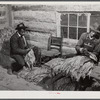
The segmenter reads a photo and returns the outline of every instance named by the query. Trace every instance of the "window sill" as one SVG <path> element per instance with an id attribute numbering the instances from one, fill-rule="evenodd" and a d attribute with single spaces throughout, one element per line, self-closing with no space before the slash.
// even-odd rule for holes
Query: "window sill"
<path id="1" fill-rule="evenodd" d="M 63 46 L 66 47 L 75 47 L 78 41 L 79 40 L 65 38 L 63 40 Z"/>

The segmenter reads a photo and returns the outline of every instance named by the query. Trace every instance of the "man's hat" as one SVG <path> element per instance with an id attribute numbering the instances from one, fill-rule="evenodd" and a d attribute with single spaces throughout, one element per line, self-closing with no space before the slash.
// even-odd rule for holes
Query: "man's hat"
<path id="1" fill-rule="evenodd" d="M 100 34 L 100 25 L 97 23 L 95 23 L 92 27 L 91 25 L 91 30 L 95 32 Z"/>
<path id="2" fill-rule="evenodd" d="M 28 27 L 25 26 L 24 23 L 20 23 L 20 25 L 19 23 L 15 29 L 16 30 L 22 30 L 20 29 L 26 30 Z"/>

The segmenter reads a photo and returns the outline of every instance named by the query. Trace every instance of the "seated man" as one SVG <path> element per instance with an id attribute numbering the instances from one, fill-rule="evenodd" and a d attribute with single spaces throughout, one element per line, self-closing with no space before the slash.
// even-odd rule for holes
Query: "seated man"
<path id="1" fill-rule="evenodd" d="M 99 60 L 98 57 L 99 59 L 100 47 L 100 24 L 99 26 L 96 22 L 94 25 L 94 28 L 93 26 L 88 34 L 87 32 L 82 34 L 75 48 L 76 50 L 78 55 L 84 55 L 88 56 L 88 55 L 91 51 L 97 58 L 97 60 Z"/>
<path id="2" fill-rule="evenodd" d="M 27 28 L 23 23 L 21 23 L 17 25 L 16 30 L 17 30 L 15 34 L 14 33 L 10 39 L 10 54 L 13 59 L 15 59 L 16 63 L 17 61 L 18 66 L 20 66 L 20 68 L 25 68 L 26 66 L 26 64 L 24 58 L 27 53 L 32 49 L 33 49 L 35 57 L 36 57 L 36 61 L 37 67 L 39 63 L 40 65 L 40 59 L 41 61 L 40 57 L 41 59 L 40 54 L 41 56 L 40 51 L 37 47 L 34 46 L 33 48 L 28 46 L 28 44 L 25 38 L 24 34 Z M 8 72 L 10 75 L 12 73 L 12 69 L 10 68 Z"/>
<path id="3" fill-rule="evenodd" d="M 76 86 L 75 90 L 77 87 L 78 86 L 80 86 L 84 87 L 79 90 L 85 90 L 87 86 L 86 82 L 87 84 L 88 80 L 91 84 L 92 80 L 93 79 L 89 80 L 91 79 L 87 76 L 86 77 L 86 79 L 83 79 L 82 74 L 84 77 L 84 74 L 78 73 L 78 71 L 85 71 L 81 69 L 87 68 L 86 69 L 86 71 L 81 73 L 87 73 L 86 76 L 87 74 L 88 76 L 88 72 L 90 72 L 90 70 L 94 67 L 94 63 L 96 63 L 97 64 L 99 60 L 100 46 L 100 26 L 98 24 L 94 24 L 94 28 L 93 26 L 88 34 L 87 32 L 82 34 L 75 48 L 76 48 L 77 54 L 79 55 L 83 55 L 81 56 L 77 56 L 72 58 L 67 58 L 64 63 L 60 66 L 60 68 L 64 68 L 68 70 L 66 72 L 71 74 L 71 76 L 76 75 L 75 78 L 77 75 L 77 79 L 79 76 L 78 83 L 80 83 Z M 61 73 L 59 73 L 53 78 L 51 82 L 49 81 L 48 80 L 48 85 L 52 84 L 61 78 L 65 76 L 64 75 L 61 71 Z M 81 59 L 81 57 L 84 57 L 82 58 L 84 60 L 85 56 L 87 56 L 86 58 L 90 58 L 89 59 L 89 60 L 87 59 L 88 60 L 85 62 L 83 61 L 82 60 L 77 61 L 79 60 L 75 60 L 79 57 Z M 91 60 L 91 63 L 86 62 Z M 72 64 L 72 65 L 70 64 L 74 62 L 76 64 Z M 84 65 L 86 64 L 84 63 L 87 63 L 87 66 Z M 54 69 L 55 69 L 58 67 L 56 66 Z M 84 67 L 84 68 L 82 66 L 84 66 L 86 67 Z M 72 60 L 73 62 L 70 61 Z M 89 83 L 88 85 L 90 85 Z M 81 61 L 83 62 L 80 62 Z M 89 67 L 88 65 L 89 64 Z"/>
<path id="4" fill-rule="evenodd" d="M 77 52 L 78 55 L 83 55 L 87 56 L 91 58 L 91 55 L 89 54 L 93 54 L 92 60 L 93 58 L 94 63 L 98 64 L 100 53 L 100 24 L 99 26 L 96 22 L 92 28 L 91 26 L 91 29 L 89 33 L 87 33 L 87 32 L 82 34 L 75 48 Z M 84 78 L 86 79 L 81 78 L 78 85 L 77 85 L 80 90 L 85 90 L 87 86 L 88 85 L 90 85 L 85 83 L 89 82 L 91 83 L 92 82 L 90 77 L 90 80 L 89 77 Z M 80 86 L 82 87 L 79 87 Z"/>

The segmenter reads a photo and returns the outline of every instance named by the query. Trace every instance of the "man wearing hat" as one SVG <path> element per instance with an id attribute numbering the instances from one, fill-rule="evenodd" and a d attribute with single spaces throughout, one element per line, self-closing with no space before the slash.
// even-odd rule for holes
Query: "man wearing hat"
<path id="1" fill-rule="evenodd" d="M 99 58 L 100 48 L 100 24 L 99 26 L 96 22 L 91 28 L 90 32 L 88 34 L 87 32 L 82 34 L 75 48 L 77 52 L 77 54 L 80 54 L 85 55 L 89 53 L 87 52 L 91 52 L 98 58 Z"/>
<path id="2" fill-rule="evenodd" d="M 75 48 L 77 52 L 78 55 L 82 55 L 90 57 L 89 56 L 89 54 L 93 54 L 97 59 L 93 59 L 93 58 L 91 59 L 95 60 L 93 61 L 97 63 L 99 59 L 100 47 L 100 24 L 99 26 L 96 22 L 91 29 L 89 33 L 87 32 L 83 33 L 80 38 Z M 88 75 L 85 79 L 85 81 L 82 77 L 79 81 L 79 84 L 76 84 L 75 90 L 80 89 L 81 90 L 85 90 L 87 86 L 88 83 L 88 86 L 91 85 L 92 81 L 92 78 L 89 78 Z M 64 77 L 64 74 L 62 73 L 57 74 L 53 79 L 52 77 L 52 82 L 50 79 L 47 83 L 49 84 L 46 85 L 46 89 L 47 88 L 52 84 L 63 77 Z"/>
<path id="3" fill-rule="evenodd" d="M 89 54 L 93 54 L 94 59 L 93 57 L 94 63 L 98 64 L 99 59 L 100 55 L 100 25 L 96 23 L 91 27 L 89 34 L 88 32 L 82 34 L 75 48 L 77 52 L 78 55 L 84 55 L 90 57 L 92 56 Z M 89 86 L 91 86 L 90 83 L 91 85 L 93 81 L 91 77 L 89 79 L 88 75 L 84 80 L 82 77 L 77 85 L 76 89 L 84 90 Z"/>
<path id="4" fill-rule="evenodd" d="M 22 23 L 21 23 L 17 25 L 16 29 L 16 33 L 12 35 L 12 37 L 10 39 L 10 53 L 12 58 L 14 58 L 18 65 L 19 66 L 21 67 L 19 68 L 25 68 L 26 64 L 24 60 L 25 55 L 32 49 L 33 49 L 35 57 L 36 57 L 36 64 L 40 64 L 40 57 L 41 59 L 40 54 L 41 56 L 39 49 L 38 48 L 34 46 L 33 48 L 28 46 L 28 44 L 25 38 L 24 34 L 27 29 L 27 27 Z M 11 73 L 11 70 L 9 70 L 9 73 Z"/>

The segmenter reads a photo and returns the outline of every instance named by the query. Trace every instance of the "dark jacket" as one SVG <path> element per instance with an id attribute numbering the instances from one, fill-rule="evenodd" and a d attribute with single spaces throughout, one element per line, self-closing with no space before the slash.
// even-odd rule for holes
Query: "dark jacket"
<path id="1" fill-rule="evenodd" d="M 75 48 L 76 48 L 77 53 L 80 54 L 80 48 L 85 48 L 90 52 L 92 52 L 98 56 L 100 52 L 100 39 L 98 39 L 90 40 L 88 36 L 89 33 L 83 33 L 80 38 Z"/>
<path id="2" fill-rule="evenodd" d="M 27 40 L 26 43 L 27 45 L 25 45 L 24 40 L 22 37 L 17 34 L 17 32 L 13 35 L 12 36 L 10 39 L 10 54 L 13 55 L 20 54 L 18 55 L 23 55 L 27 54 L 27 50 L 25 50 L 29 47 L 28 46 Z"/>

